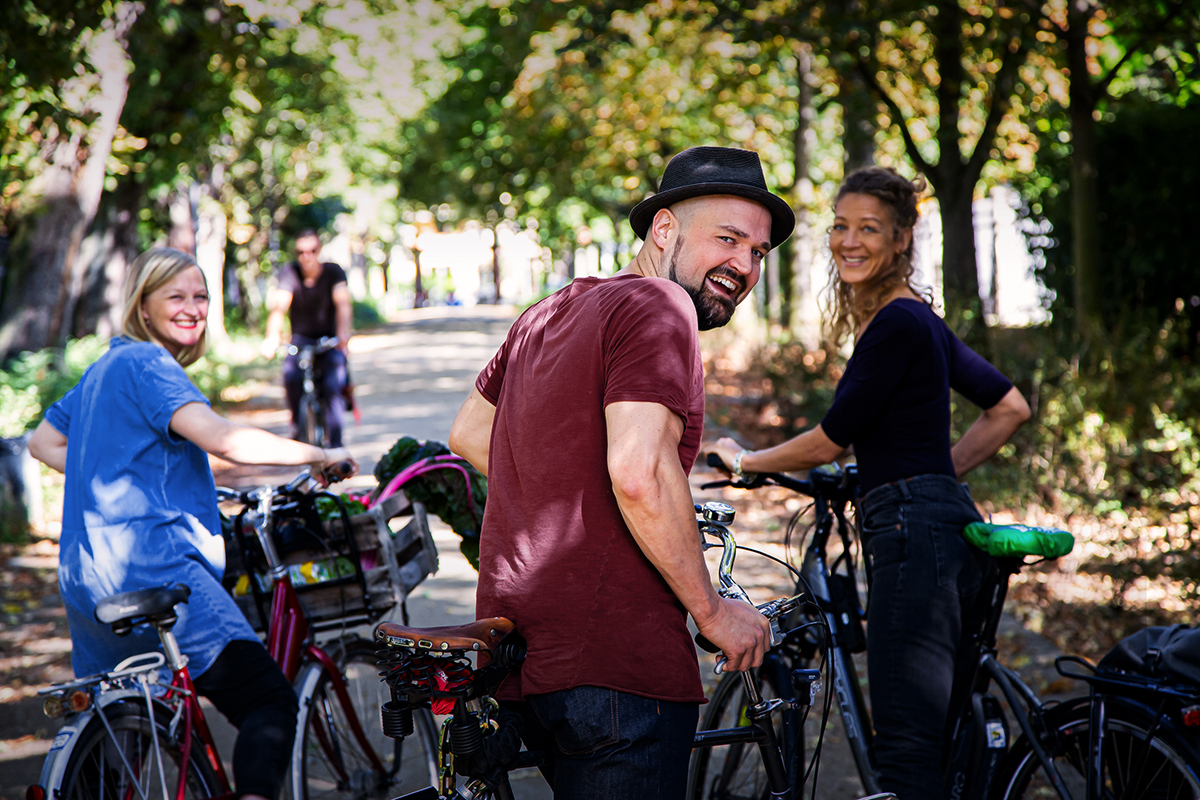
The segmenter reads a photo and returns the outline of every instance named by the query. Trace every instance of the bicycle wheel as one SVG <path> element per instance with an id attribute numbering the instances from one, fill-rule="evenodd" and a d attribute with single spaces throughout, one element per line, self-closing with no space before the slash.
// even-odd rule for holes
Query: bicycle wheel
<path id="1" fill-rule="evenodd" d="M 1103 753 L 1103 797 L 1108 798 L 1137 798 L 1141 800 L 1200 800 L 1200 755 L 1195 740 L 1189 740 L 1169 723 L 1156 724 L 1152 710 L 1132 702 L 1109 698 L 1106 704 L 1107 721 Z M 1090 704 L 1088 698 L 1080 698 L 1046 712 L 1046 727 L 1057 734 L 1057 742 L 1048 749 L 1054 764 L 1073 797 L 1086 798 L 1090 743 Z M 994 796 L 1006 800 L 1059 797 L 1024 737 L 1020 737 L 1009 752 L 996 779 Z M 1152 729 L 1153 733 L 1147 747 L 1147 733 Z"/>
<path id="2" fill-rule="evenodd" d="M 437 739 L 432 716 L 428 709 L 414 710 L 414 734 L 400 740 L 383 736 L 380 714 L 381 705 L 390 699 L 390 692 L 380 676 L 374 646 L 368 641 L 355 637 L 349 640 L 333 657 L 340 666 L 353 711 L 384 770 L 380 772 L 354 735 L 349 718 L 333 687 L 330 675 L 321 669 L 310 690 L 303 688 L 297 742 L 293 757 L 293 796 L 299 800 L 320 800 L 326 798 L 391 798 L 403 792 L 437 784 Z"/>
<path id="3" fill-rule="evenodd" d="M 103 709 L 112 730 L 112 736 L 98 715 L 92 719 L 71 751 L 59 787 L 46 786 L 48 796 L 61 800 L 103 800 L 145 796 L 153 798 L 162 797 L 165 788 L 165 800 L 174 800 L 178 788 L 182 747 L 168 732 L 170 717 L 163 712 L 158 713 L 157 724 L 152 723 L 142 700 L 114 703 Z M 198 740 L 193 738 L 187 769 L 185 797 L 199 800 L 219 793 L 217 778 Z M 157 735 L 158 755 L 154 752 Z"/>
<path id="4" fill-rule="evenodd" d="M 318 398 L 313 394 L 307 394 L 301 398 L 298 411 L 297 428 L 298 440 L 319 447 L 323 446 L 323 431 L 320 424 L 320 411 Z"/>
<path id="5" fill-rule="evenodd" d="M 758 747 L 754 743 L 695 748 L 690 765 L 687 796 L 690 800 L 758 800 L 771 796 L 767 776 Z M 746 714 L 748 704 L 744 682 L 740 673 L 729 673 L 723 677 L 710 701 L 701 726 L 702 731 L 743 727 L 750 724 Z M 799 780 L 803 773 L 802 712 L 785 710 L 772 716 L 777 740 L 780 744 L 791 788 L 790 797 L 800 798 Z M 776 698 L 790 700 L 793 695 L 782 660 L 769 658 L 756 674 L 757 689 L 765 700 Z"/>

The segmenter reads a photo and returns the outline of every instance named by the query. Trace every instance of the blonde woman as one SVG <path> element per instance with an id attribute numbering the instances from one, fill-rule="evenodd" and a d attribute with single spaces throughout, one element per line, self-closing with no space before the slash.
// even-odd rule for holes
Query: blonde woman
<path id="1" fill-rule="evenodd" d="M 853 445 L 864 495 L 861 510 L 865 547 L 873 569 L 868 612 L 868 667 L 877 761 L 882 788 L 905 800 L 944 797 L 941 781 L 944 734 L 964 622 L 970 614 L 990 559 L 968 545 L 960 534 L 967 523 L 981 519 L 960 478 L 993 455 L 1030 415 L 1024 398 L 1000 372 L 958 340 L 912 285 L 913 228 L 918 218 L 917 201 L 924 186 L 886 168 L 874 167 L 853 172 L 839 189 L 828 243 L 834 263 L 831 331 L 837 344 L 852 332 L 856 344 L 829 410 L 820 425 L 778 446 L 751 452 L 727 437 L 710 447 L 734 473 L 802 470 L 829 463 Z M 952 447 L 950 441 L 950 392 L 952 387 L 985 411 Z"/>
<path id="2" fill-rule="evenodd" d="M 73 670 L 81 676 L 109 670 L 125 657 L 158 648 L 157 635 L 148 628 L 120 638 L 93 617 L 97 601 L 113 594 L 180 582 L 192 588 L 189 602 L 178 607 L 179 621 L 173 628 L 198 689 L 240 730 L 234 754 L 234 776 L 239 796 L 277 798 L 294 735 L 297 704 L 294 691 L 221 584 L 225 556 L 208 453 L 242 464 L 310 465 L 319 468 L 352 458 L 345 449 L 324 450 L 225 420 L 216 414 L 183 370 L 204 354 L 209 293 L 203 274 L 189 254 L 161 247 L 140 255 L 132 265 L 126 288 L 122 335 L 113 339 L 109 351 L 87 370 L 79 383 L 48 411 L 30 441 L 30 453 L 66 476 L 58 579 L 71 633 Z"/>

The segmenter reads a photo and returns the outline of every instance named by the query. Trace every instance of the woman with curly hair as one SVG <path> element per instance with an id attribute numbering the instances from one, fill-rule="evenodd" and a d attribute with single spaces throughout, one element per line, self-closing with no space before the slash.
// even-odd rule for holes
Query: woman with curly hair
<path id="1" fill-rule="evenodd" d="M 860 507 L 864 544 L 872 569 L 868 616 L 868 673 L 876 735 L 874 747 L 882 788 L 905 800 L 924 800 L 945 795 L 941 777 L 945 731 L 965 621 L 970 617 L 990 559 L 962 538 L 963 527 L 981 518 L 961 478 L 993 455 L 1030 416 L 1028 405 L 1016 388 L 989 363 L 961 342 L 912 285 L 913 232 L 924 182 L 908 180 L 890 168 L 872 167 L 853 172 L 838 190 L 828 244 L 833 259 L 831 319 L 826 320 L 836 346 L 853 333 L 855 346 L 830 408 L 819 425 L 779 445 L 755 452 L 726 437 L 711 447 L 734 474 L 804 470 L 834 461 L 853 445 L 864 495 Z M 953 446 L 950 441 L 950 388 L 985 410 Z"/>

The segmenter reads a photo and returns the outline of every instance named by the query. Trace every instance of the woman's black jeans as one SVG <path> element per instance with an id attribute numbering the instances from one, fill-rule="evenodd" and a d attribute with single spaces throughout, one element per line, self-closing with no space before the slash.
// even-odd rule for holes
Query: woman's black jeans
<path id="1" fill-rule="evenodd" d="M 963 626 L 974 616 L 978 592 L 992 565 L 990 557 L 968 544 L 961 533 L 967 524 L 981 519 L 965 487 L 947 475 L 922 475 L 872 489 L 861 502 L 865 548 L 871 561 L 872 575 L 868 609 L 868 667 L 872 712 L 876 733 L 874 748 L 882 789 L 896 793 L 900 800 L 928 800 L 943 797 L 943 751 L 946 725 L 956 671 L 961 669 Z"/>
<path id="2" fill-rule="evenodd" d="M 233 754 L 233 771 L 237 797 L 252 793 L 273 800 L 280 796 L 290 759 L 297 724 L 298 702 L 295 690 L 259 641 L 235 640 L 226 645 L 211 667 L 193 681 L 198 692 L 209 700 L 239 730 Z"/>

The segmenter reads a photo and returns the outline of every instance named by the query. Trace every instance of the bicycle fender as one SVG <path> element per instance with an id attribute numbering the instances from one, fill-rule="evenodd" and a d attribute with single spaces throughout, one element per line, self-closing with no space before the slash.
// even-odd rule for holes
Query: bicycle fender
<path id="1" fill-rule="evenodd" d="M 290 782 L 296 797 L 302 797 L 305 779 L 303 773 L 305 728 L 308 723 L 308 713 L 317 684 L 324 670 L 323 666 L 318 662 L 308 661 L 302 669 L 294 684 L 299 704 L 299 712 L 297 716 L 296 730 L 289 770 Z"/>
<path id="2" fill-rule="evenodd" d="M 39 785 L 45 789 L 48 798 L 56 797 L 72 753 L 90 723 L 95 720 L 98 713 L 114 703 L 132 700 L 144 704 L 145 700 L 140 691 L 131 689 L 102 692 L 99 697 L 99 705 L 94 705 L 87 710 L 71 716 L 56 734 L 45 760 L 39 780 Z"/>

